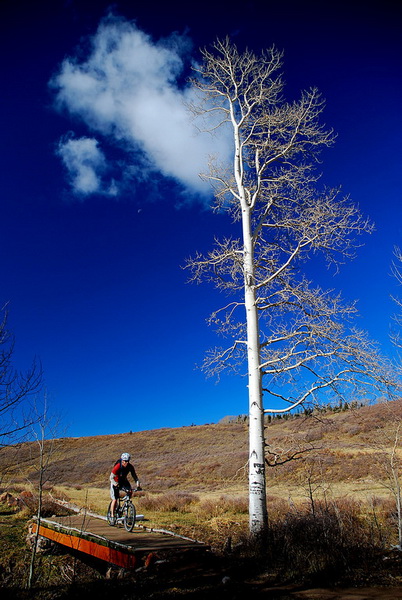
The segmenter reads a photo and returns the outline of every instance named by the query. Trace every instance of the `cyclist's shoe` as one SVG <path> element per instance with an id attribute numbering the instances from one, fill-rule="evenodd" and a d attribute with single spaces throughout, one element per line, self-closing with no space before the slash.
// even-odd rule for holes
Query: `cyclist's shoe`
<path id="1" fill-rule="evenodd" d="M 112 515 L 110 515 L 109 522 L 111 526 L 117 525 L 116 524 L 116 514 Z"/>

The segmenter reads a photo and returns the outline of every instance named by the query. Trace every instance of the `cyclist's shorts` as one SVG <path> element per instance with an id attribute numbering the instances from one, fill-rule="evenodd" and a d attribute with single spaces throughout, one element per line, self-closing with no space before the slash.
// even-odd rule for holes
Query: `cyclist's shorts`
<path id="1" fill-rule="evenodd" d="M 117 500 L 121 491 L 123 493 L 123 495 L 127 494 L 131 497 L 132 493 L 132 489 L 130 485 L 128 483 L 122 486 L 114 486 L 112 481 L 110 488 L 110 496 L 112 500 L 115 499 Z"/>

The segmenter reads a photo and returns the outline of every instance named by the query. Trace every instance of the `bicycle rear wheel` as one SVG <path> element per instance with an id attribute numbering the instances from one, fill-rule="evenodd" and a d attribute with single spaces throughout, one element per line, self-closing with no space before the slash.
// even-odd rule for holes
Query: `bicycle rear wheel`
<path id="1" fill-rule="evenodd" d="M 107 520 L 110 526 L 114 526 L 116 523 L 116 519 L 115 515 L 113 516 L 112 517 L 111 510 L 112 501 L 111 501 L 108 508 L 107 515 Z"/>
<path id="2" fill-rule="evenodd" d="M 127 531 L 131 532 L 134 526 L 136 518 L 136 513 L 134 505 L 130 502 L 127 502 L 124 509 L 124 526 Z"/>

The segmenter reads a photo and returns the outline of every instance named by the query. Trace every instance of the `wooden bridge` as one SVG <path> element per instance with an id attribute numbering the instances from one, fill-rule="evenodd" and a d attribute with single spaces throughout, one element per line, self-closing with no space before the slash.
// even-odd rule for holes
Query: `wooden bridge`
<path id="1" fill-rule="evenodd" d="M 93 515 L 80 514 L 47 519 L 41 518 L 39 525 L 39 535 L 67 547 L 87 554 L 117 566 L 129 569 L 136 567 L 138 563 L 138 559 L 154 552 L 193 550 L 199 550 L 204 551 L 210 549 L 207 545 L 163 530 L 149 529 L 142 526 L 135 526 L 133 532 L 127 532 L 123 527 L 111 527 L 104 518 Z M 34 534 L 37 529 L 38 525 L 35 521 L 31 527 Z"/>

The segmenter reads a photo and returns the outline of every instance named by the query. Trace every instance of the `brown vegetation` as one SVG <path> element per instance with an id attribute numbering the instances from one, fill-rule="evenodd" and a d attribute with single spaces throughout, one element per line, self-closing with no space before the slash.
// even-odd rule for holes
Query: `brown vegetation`
<path id="1" fill-rule="evenodd" d="M 250 544 L 248 537 L 247 470 L 247 422 L 243 417 L 226 419 L 224 423 L 104 436 L 58 439 L 45 486 L 51 494 L 45 504 L 46 516 L 59 510 L 51 499 L 60 498 L 99 512 L 105 512 L 109 499 L 108 478 L 111 467 L 122 451 L 130 451 L 144 489 L 135 499 L 138 512 L 146 515 L 147 525 L 161 527 L 207 542 L 222 558 L 228 576 L 235 578 L 241 568 L 255 582 L 263 571 L 264 582 L 299 581 L 314 583 L 374 583 L 399 584 L 400 554 L 389 550 L 397 540 L 395 521 L 395 502 L 387 486 L 386 453 L 394 444 L 396 427 L 402 417 L 402 401 L 357 408 L 341 407 L 280 419 L 272 419 L 266 426 L 268 473 L 269 542 L 262 550 Z M 26 519 L 35 512 L 35 492 L 37 449 L 35 444 L 25 444 L 0 449 L 1 500 L 13 514 L 25 514 Z M 60 569 L 69 569 L 67 558 L 60 559 Z M 3 567 L 3 579 L 9 571 Z M 24 558 L 19 567 L 24 570 Z"/>
<path id="2" fill-rule="evenodd" d="M 228 422 L 207 425 L 78 438 L 62 438 L 58 440 L 47 476 L 49 485 L 71 488 L 103 488 L 107 497 L 109 474 L 111 467 L 122 451 L 130 451 L 144 489 L 151 493 L 174 491 L 196 494 L 202 498 L 208 495 L 230 493 L 247 495 L 248 427 L 241 417 Z M 344 407 L 306 415 L 302 414 L 289 418 L 273 419 L 266 426 L 268 459 L 271 466 L 268 470 L 268 490 L 271 495 L 288 497 L 290 492 L 300 496 L 304 483 L 314 470 L 314 479 L 320 478 L 322 483 L 330 485 L 335 495 L 343 495 L 347 492 L 362 495 L 379 492 L 378 483 L 385 475 L 379 467 L 379 454 L 393 442 L 395 423 L 402 418 L 402 400 L 351 409 Z M 11 483 L 25 484 L 36 480 L 35 462 L 38 450 L 35 442 L 0 448 L 0 487 Z"/>

